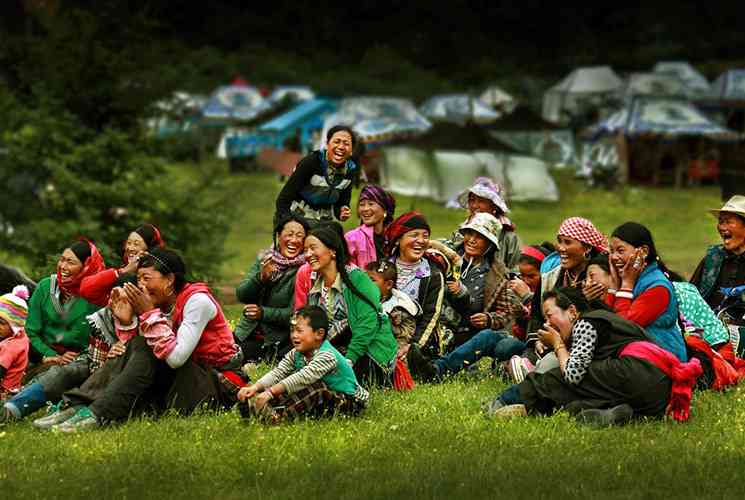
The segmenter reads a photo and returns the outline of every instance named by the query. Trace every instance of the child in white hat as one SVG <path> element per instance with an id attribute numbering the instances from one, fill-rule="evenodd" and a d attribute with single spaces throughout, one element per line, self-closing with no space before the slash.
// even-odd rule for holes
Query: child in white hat
<path id="1" fill-rule="evenodd" d="M 25 333 L 24 328 L 28 312 L 27 301 L 29 292 L 25 286 L 19 285 L 10 293 L 0 296 L 0 399 L 4 399 L 9 395 L 19 390 L 28 362 L 29 341 Z"/>

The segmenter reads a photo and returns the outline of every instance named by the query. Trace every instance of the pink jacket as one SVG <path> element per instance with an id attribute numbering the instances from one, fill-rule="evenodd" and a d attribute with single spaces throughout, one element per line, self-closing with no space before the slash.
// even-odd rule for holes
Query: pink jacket
<path id="1" fill-rule="evenodd" d="M 364 271 L 366 266 L 369 262 L 377 261 L 377 257 L 374 239 L 374 228 L 363 224 L 356 228 L 346 233 L 345 235 L 350 257 L 350 263 L 354 264 Z"/>

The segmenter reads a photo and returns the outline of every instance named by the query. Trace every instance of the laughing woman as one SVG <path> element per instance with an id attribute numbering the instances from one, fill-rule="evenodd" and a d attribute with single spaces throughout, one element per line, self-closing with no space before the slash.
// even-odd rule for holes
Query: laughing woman
<path id="1" fill-rule="evenodd" d="M 608 294 L 607 302 L 619 315 L 642 326 L 659 345 L 676 356 L 683 362 L 687 361 L 685 341 L 678 325 L 679 312 L 677 298 L 670 277 L 670 273 L 659 256 L 650 232 L 644 225 L 628 221 L 614 230 L 610 240 L 610 258 L 612 282 L 613 287 Z"/>
<path id="2" fill-rule="evenodd" d="M 41 364 L 27 373 L 27 379 L 53 365 L 64 365 L 74 360 L 88 344 L 90 329 L 86 316 L 96 311 L 99 308 L 79 296 L 81 281 L 85 278 L 93 275 L 104 269 L 104 261 L 93 242 L 80 240 L 65 248 L 57 263 L 56 273 L 40 281 L 29 302 L 29 310 L 25 330 L 30 342 L 29 358 L 31 363 Z"/>
<path id="3" fill-rule="evenodd" d="M 361 269 L 365 269 L 369 263 L 384 258 L 384 230 L 393 220 L 395 209 L 395 199 L 380 186 L 372 185 L 367 185 L 360 192 L 358 204 L 358 214 L 362 222 L 360 226 L 346 233 L 345 237 L 349 251 L 350 261 Z"/>
<path id="4" fill-rule="evenodd" d="M 312 229 L 305 241 L 305 252 L 307 260 L 317 277 L 308 295 L 308 304 L 322 307 L 327 313 L 330 325 L 327 340 L 342 350 L 352 366 L 358 380 L 364 384 L 390 385 L 397 344 L 393 335 L 389 318 L 381 310 L 379 289 L 363 270 L 347 267 L 346 245 L 334 229 L 326 225 Z"/>
<path id="5" fill-rule="evenodd" d="M 531 414 L 549 415 L 557 409 L 564 408 L 582 422 L 605 426 L 625 423 L 634 417 L 659 417 L 669 412 L 675 420 L 683 421 L 688 419 L 693 385 L 702 371 L 699 360 L 683 363 L 668 351 L 658 346 L 639 325 L 603 309 L 592 309 L 581 291 L 575 288 L 559 288 L 544 295 L 542 307 L 548 322 L 539 332 L 544 343 L 551 346 L 557 354 L 559 366 L 545 373 L 531 372 L 524 381 L 507 389 L 486 408 L 488 414 L 503 417 Z"/>
<path id="6" fill-rule="evenodd" d="M 151 224 L 147 223 L 140 226 L 131 232 L 124 243 L 122 249 L 122 260 L 124 265 L 120 268 L 109 268 L 83 279 L 80 285 L 80 296 L 88 301 L 101 307 L 105 307 L 108 303 L 110 293 L 121 274 L 135 273 L 137 269 L 137 258 L 151 248 L 164 247 L 165 245 L 158 228 Z"/>
<path id="7" fill-rule="evenodd" d="M 68 420 L 57 424 L 54 428 L 64 432 L 72 432 L 126 419 L 132 412 L 152 408 L 158 412 L 171 408 L 182 414 L 189 414 L 203 403 L 213 407 L 226 407 L 234 404 L 238 386 L 230 384 L 239 376 L 233 371 L 241 366 L 242 356 L 220 306 L 205 284 L 187 282 L 185 264 L 179 255 L 167 249 L 154 249 L 138 260 L 138 286 L 126 283 L 122 292 L 112 297 L 112 311 L 117 320 L 117 330 L 124 331 L 138 330 L 140 334 L 128 342 L 124 354 L 106 369 L 99 370 L 78 389 L 67 393 L 64 398 L 70 406 L 78 406 L 77 412 Z"/>
<path id="8" fill-rule="evenodd" d="M 333 127 L 327 132 L 325 148 L 312 152 L 301 160 L 277 197 L 276 206 L 275 222 L 291 213 L 300 215 L 312 222 L 337 219 L 341 221 L 347 220 L 351 215 L 350 205 L 353 183 L 358 178 L 360 170 L 357 164 L 351 159 L 356 143 L 355 135 L 350 127 L 338 125 Z"/>
<path id="9" fill-rule="evenodd" d="M 280 221 L 275 228 L 273 247 L 258 257 L 236 290 L 236 296 L 240 302 L 245 304 L 242 317 L 234 332 L 247 360 L 253 361 L 270 360 L 280 360 L 291 348 L 289 338 L 292 304 L 297 272 L 300 266 L 305 263 L 304 243 L 308 228 L 304 219 L 296 216 L 288 216 Z"/>

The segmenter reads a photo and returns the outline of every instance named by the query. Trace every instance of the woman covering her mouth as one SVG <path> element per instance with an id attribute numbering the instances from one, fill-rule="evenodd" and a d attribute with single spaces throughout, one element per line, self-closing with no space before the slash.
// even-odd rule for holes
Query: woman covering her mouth
<path id="1" fill-rule="evenodd" d="M 137 258 L 152 248 L 165 248 L 165 242 L 161 236 L 160 230 L 154 225 L 146 222 L 132 231 L 122 245 L 122 266 L 118 268 L 109 268 L 85 278 L 80 283 L 80 296 L 86 300 L 101 307 L 105 307 L 109 301 L 111 291 L 120 275 L 132 273 L 136 273 L 137 267 Z"/>
<path id="2" fill-rule="evenodd" d="M 259 255 L 236 290 L 236 296 L 241 303 L 246 304 L 240 321 L 236 327 L 234 333 L 247 359 L 254 361 L 270 361 L 280 359 L 292 348 L 289 336 L 293 297 L 298 269 L 305 263 L 304 244 L 308 229 L 307 223 L 303 218 L 292 215 L 280 220 L 274 230 L 274 243 L 272 247 Z"/>
<path id="3" fill-rule="evenodd" d="M 367 185 L 360 192 L 357 211 L 362 224 L 358 227 L 346 233 L 345 237 L 349 249 L 350 261 L 363 270 L 368 264 L 383 258 L 384 254 L 384 230 L 393 220 L 395 209 L 395 198 L 378 185 Z"/>
<path id="4" fill-rule="evenodd" d="M 59 257 L 54 274 L 41 280 L 30 299 L 25 329 L 30 342 L 29 360 L 38 366 L 28 371 L 25 379 L 29 380 L 51 366 L 69 364 L 88 345 L 90 327 L 86 317 L 96 311 L 99 307 L 80 297 L 80 289 L 82 280 L 99 272 L 104 269 L 104 261 L 94 244 L 86 239 L 73 243 L 65 248 Z"/>
<path id="5" fill-rule="evenodd" d="M 276 204 L 275 223 L 291 213 L 302 216 L 312 225 L 318 221 L 347 220 L 351 215 L 350 205 L 352 188 L 359 178 L 360 168 L 352 158 L 357 142 L 356 136 L 350 127 L 337 125 L 327 131 L 325 147 L 320 150 L 313 151 L 301 160 L 277 197 Z"/>

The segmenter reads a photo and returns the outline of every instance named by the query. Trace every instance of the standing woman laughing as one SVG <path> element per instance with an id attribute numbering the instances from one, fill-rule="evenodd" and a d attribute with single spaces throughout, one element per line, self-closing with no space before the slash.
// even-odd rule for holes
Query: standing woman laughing
<path id="1" fill-rule="evenodd" d="M 292 213 L 306 218 L 311 224 L 324 220 L 333 220 L 346 221 L 351 215 L 350 203 L 353 184 L 359 176 L 360 168 L 351 158 L 357 142 L 355 135 L 350 127 L 338 125 L 331 128 L 327 133 L 325 147 L 312 152 L 301 160 L 277 197 L 276 206 L 275 221 Z"/>

